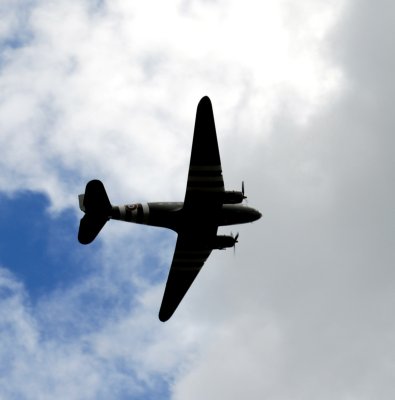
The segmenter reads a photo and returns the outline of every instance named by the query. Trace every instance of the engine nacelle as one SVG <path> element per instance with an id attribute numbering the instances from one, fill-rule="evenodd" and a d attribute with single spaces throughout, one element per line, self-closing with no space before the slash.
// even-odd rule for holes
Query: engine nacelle
<path id="1" fill-rule="evenodd" d="M 212 244 L 212 248 L 215 249 L 219 249 L 221 250 L 226 248 L 233 247 L 237 241 L 237 239 L 232 236 L 224 235 L 218 235 L 214 240 L 214 242 Z"/>
<path id="2" fill-rule="evenodd" d="M 224 194 L 223 204 L 236 204 L 240 203 L 246 198 L 243 193 L 244 192 L 238 191 L 225 191 Z"/>

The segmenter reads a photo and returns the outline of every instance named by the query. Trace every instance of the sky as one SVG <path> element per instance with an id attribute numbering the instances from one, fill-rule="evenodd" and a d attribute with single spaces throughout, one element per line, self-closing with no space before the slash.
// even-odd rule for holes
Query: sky
<path id="1" fill-rule="evenodd" d="M 394 151 L 395 55 L 393 48 L 395 5 L 387 0 L 299 0 L 245 0 L 100 1 L 96 0 L 2 0 L 0 4 L 0 331 L 0 399 L 183 399 L 348 400 L 393 399 L 395 392 L 395 274 Z M 214 251 L 170 321 L 161 324 L 157 315 L 176 240 L 175 232 L 110 220 L 93 244 L 84 247 L 76 240 L 81 213 L 77 197 L 90 179 L 102 179 L 113 204 L 154 201 L 182 201 L 184 197 L 196 107 L 205 94 L 212 99 L 226 189 L 239 190 L 244 179 L 248 203 L 264 214 L 256 223 L 220 229 L 220 234 L 241 233 L 236 251 Z"/>

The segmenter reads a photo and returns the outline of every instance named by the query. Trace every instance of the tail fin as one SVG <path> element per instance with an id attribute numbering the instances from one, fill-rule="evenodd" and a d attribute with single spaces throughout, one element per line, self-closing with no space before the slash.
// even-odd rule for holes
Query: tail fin
<path id="1" fill-rule="evenodd" d="M 105 224 L 111 217 L 112 207 L 102 182 L 98 180 L 91 180 L 86 186 L 85 194 L 79 196 L 80 209 L 85 212 L 85 216 L 81 219 L 79 228 L 78 237 L 79 242 L 83 244 L 90 244 L 96 237 Z"/>

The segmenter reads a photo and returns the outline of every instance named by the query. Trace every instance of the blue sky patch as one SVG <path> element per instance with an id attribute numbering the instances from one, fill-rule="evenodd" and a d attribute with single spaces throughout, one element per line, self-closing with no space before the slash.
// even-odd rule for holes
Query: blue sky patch
<path id="1" fill-rule="evenodd" d="M 23 192 L 14 197 L 0 196 L 0 203 L 1 210 L 0 217 L 1 234 L 0 239 L 0 264 L 10 270 L 18 279 L 22 281 L 33 299 L 39 295 L 60 287 L 66 287 L 87 273 L 90 269 L 91 257 L 80 257 L 80 246 L 77 240 L 78 221 L 71 210 L 63 212 L 55 217 L 50 215 L 47 210 L 49 204 L 47 199 L 44 195 L 30 192 Z M 83 249 L 87 252 L 93 253 L 99 244 L 95 244 L 89 249 Z"/>

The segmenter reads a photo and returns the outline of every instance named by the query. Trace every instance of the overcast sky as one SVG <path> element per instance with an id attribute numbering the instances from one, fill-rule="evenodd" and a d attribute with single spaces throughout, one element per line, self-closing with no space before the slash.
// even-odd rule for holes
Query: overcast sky
<path id="1" fill-rule="evenodd" d="M 1 399 L 195 399 L 340 400 L 393 399 L 395 394 L 395 214 L 394 210 L 395 54 L 393 48 L 395 5 L 389 1 L 316 0 L 178 1 L 1 0 L 0 7 L 0 395 Z M 226 189 L 239 189 L 244 179 L 249 204 L 263 212 L 263 218 L 253 224 L 219 230 L 222 234 L 241 232 L 235 256 L 232 251 L 214 251 L 179 308 L 167 323 L 158 321 L 158 312 L 177 234 L 164 230 L 110 221 L 93 244 L 84 247 L 77 242 L 80 213 L 77 197 L 90 179 L 101 178 L 113 203 L 183 200 L 197 103 L 205 94 L 212 98 Z"/>

